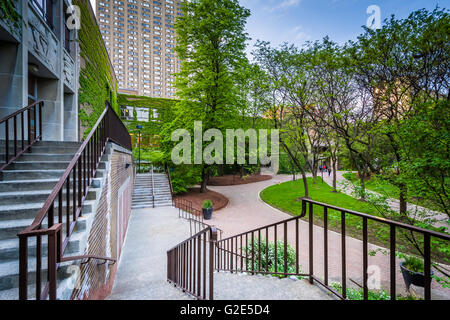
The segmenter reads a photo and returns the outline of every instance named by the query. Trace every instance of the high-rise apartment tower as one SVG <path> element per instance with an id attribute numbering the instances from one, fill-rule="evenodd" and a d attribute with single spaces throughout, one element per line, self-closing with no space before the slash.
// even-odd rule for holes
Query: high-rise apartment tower
<path id="1" fill-rule="evenodd" d="M 174 25 L 176 17 L 182 15 L 181 0 L 149 0 L 145 1 L 129 0 L 96 0 L 96 16 L 102 35 L 116 74 L 120 93 L 168 98 L 175 98 L 174 79 L 173 73 L 177 73 L 180 67 L 179 62 L 174 51 L 176 39 Z"/>

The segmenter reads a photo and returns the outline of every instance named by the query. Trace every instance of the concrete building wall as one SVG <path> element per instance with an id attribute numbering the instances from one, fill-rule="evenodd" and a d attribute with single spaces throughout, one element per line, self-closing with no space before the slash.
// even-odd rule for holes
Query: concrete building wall
<path id="1" fill-rule="evenodd" d="M 131 212 L 131 203 L 134 179 L 134 170 L 132 164 L 126 169 L 126 165 L 132 163 L 132 154 L 120 148 L 115 147 L 112 152 L 111 159 L 108 166 L 108 171 L 100 199 L 97 207 L 88 238 L 85 254 L 91 254 L 119 259 Z M 92 260 L 88 263 L 80 266 L 80 272 L 71 299 L 103 299 L 110 294 L 113 284 L 115 274 L 117 270 L 118 263 L 97 265 L 103 261 Z"/>
<path id="2" fill-rule="evenodd" d="M 54 141 L 78 141 L 78 117 L 77 86 L 79 70 L 77 59 L 79 48 L 75 41 L 75 31 L 71 31 L 69 44 L 66 48 L 66 35 L 65 28 L 66 18 L 65 9 L 72 4 L 70 0 L 54 0 L 50 2 L 52 9 L 51 18 L 46 19 L 46 15 L 30 0 L 23 0 L 18 2 L 17 10 L 22 17 L 21 28 L 17 29 L 0 20 L 0 119 L 30 104 L 34 100 L 44 100 L 44 107 L 42 120 L 43 130 L 43 140 Z M 5 130 L 2 125 L 0 129 L 0 139 L 5 138 Z M 11 122 L 10 129 L 10 136 L 12 136 L 13 127 Z M 67 112 L 71 121 L 65 121 Z M 25 119 L 25 127 L 23 132 L 27 132 Z M 19 139 L 21 131 L 19 127 Z"/>

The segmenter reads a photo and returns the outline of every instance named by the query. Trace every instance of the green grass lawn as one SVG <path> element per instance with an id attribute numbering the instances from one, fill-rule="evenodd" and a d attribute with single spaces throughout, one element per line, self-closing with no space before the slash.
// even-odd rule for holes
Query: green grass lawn
<path id="1" fill-rule="evenodd" d="M 399 188 L 395 186 L 384 180 L 376 178 L 373 178 L 365 181 L 365 185 L 366 189 L 370 190 L 397 200 L 399 199 Z M 425 199 L 419 199 L 412 194 L 408 198 L 408 202 L 433 210 L 440 210 L 436 206 L 430 203 Z M 343 177 L 352 182 L 355 183 L 359 182 L 356 173 L 350 172 L 343 173 Z"/>
<path id="2" fill-rule="evenodd" d="M 281 210 L 296 215 L 300 215 L 301 211 L 301 202 L 296 200 L 300 197 L 304 195 L 303 179 L 299 179 L 300 180 L 286 182 L 279 185 L 274 185 L 264 189 L 261 193 L 261 197 L 264 201 Z M 312 178 L 307 178 L 308 181 L 309 195 L 311 199 L 332 205 L 356 211 L 372 214 L 378 214 L 372 206 L 365 202 L 356 199 L 350 196 L 340 192 L 336 193 L 332 192 L 333 189 L 319 177 L 317 179 L 318 183 L 314 184 Z"/>
<path id="3" fill-rule="evenodd" d="M 304 195 L 303 181 L 300 179 L 296 181 L 290 181 L 275 185 L 269 186 L 260 193 L 261 199 L 272 206 L 277 208 L 282 211 L 297 216 L 301 214 L 302 204 L 298 199 Z M 324 203 L 350 210 L 361 212 L 377 216 L 380 216 L 379 212 L 371 205 L 367 202 L 361 201 L 343 193 L 337 192 L 332 192 L 332 188 L 319 177 L 314 185 L 312 178 L 308 178 L 309 195 L 311 199 Z M 389 242 L 389 226 L 383 223 L 375 222 L 368 220 L 368 236 L 371 243 L 386 247 Z M 348 214 L 346 216 L 346 233 L 351 236 L 362 240 L 362 218 Z M 340 233 L 341 223 L 341 212 L 333 210 L 328 210 L 328 214 L 329 228 Z M 449 248 L 449 244 L 436 240 L 432 240 L 432 245 L 436 248 L 432 250 L 437 256 L 439 260 L 445 260 L 450 261 L 448 255 L 449 250 L 445 249 L 443 255 L 441 249 Z M 399 248 L 403 248 L 404 252 L 415 253 L 412 247 L 401 234 L 397 234 Z M 323 226 L 323 207 L 314 206 L 314 224 Z"/>

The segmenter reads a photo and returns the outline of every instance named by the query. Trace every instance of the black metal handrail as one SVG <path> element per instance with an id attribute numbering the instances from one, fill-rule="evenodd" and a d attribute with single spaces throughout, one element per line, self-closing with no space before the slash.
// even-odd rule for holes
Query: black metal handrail
<path id="1" fill-rule="evenodd" d="M 430 273 L 432 264 L 431 259 L 430 238 L 434 237 L 443 240 L 450 241 L 450 235 L 429 230 L 379 217 L 337 207 L 309 199 L 302 198 L 302 215 L 274 223 L 217 241 L 216 262 L 215 267 L 217 271 L 246 272 L 253 274 L 270 274 L 282 276 L 307 276 L 312 285 L 315 281 L 340 298 L 346 300 L 347 278 L 346 223 L 346 215 L 361 217 L 363 223 L 362 230 L 362 241 L 363 247 L 362 258 L 363 298 L 367 301 L 369 292 L 368 283 L 368 220 L 374 221 L 389 226 L 390 257 L 389 261 L 390 279 L 390 296 L 392 300 L 396 300 L 396 230 L 405 230 L 420 233 L 424 239 L 424 273 L 425 277 L 424 300 L 431 300 L 431 277 Z M 328 210 L 334 210 L 341 213 L 341 281 L 342 293 L 337 292 L 330 286 L 329 281 L 328 216 Z M 323 274 L 323 279 L 316 275 L 314 267 L 314 238 L 313 223 L 314 206 L 323 207 L 324 226 L 323 237 L 324 241 L 323 248 L 324 267 Z M 299 234 L 299 223 L 308 213 L 308 256 L 309 270 L 305 273 L 300 271 L 299 256 L 300 249 Z M 292 272 L 288 272 L 288 247 L 291 243 L 295 252 L 295 265 L 290 267 Z M 273 239 L 275 244 L 274 249 L 274 265 L 269 266 L 268 248 L 269 244 L 269 239 Z M 292 229 L 287 226 L 294 223 L 294 240 L 288 241 L 290 230 L 292 236 Z M 278 267 L 277 263 L 279 254 L 283 255 L 283 265 Z M 279 240 L 281 237 L 282 253 L 277 252 Z M 279 226 L 282 230 L 279 234 Z"/>
<path id="2" fill-rule="evenodd" d="M 169 185 L 170 189 L 171 196 L 173 200 L 173 190 L 171 177 L 170 173 L 170 169 L 167 163 L 164 165 L 164 169 L 168 178 Z"/>
<path id="3" fill-rule="evenodd" d="M 154 209 L 155 207 L 155 192 L 154 175 L 154 168 L 152 163 L 151 165 L 151 172 L 152 188 L 152 205 Z"/>
<path id="4" fill-rule="evenodd" d="M 223 234 L 223 230 L 207 223 L 204 220 L 203 214 L 200 210 L 193 208 L 193 204 L 192 201 L 182 198 L 174 198 L 173 201 L 173 206 L 178 209 L 179 217 L 189 221 L 190 223 L 190 232 L 191 236 L 197 232 L 197 226 L 199 230 L 209 227 L 214 227 L 218 232 L 218 239 L 221 239 Z M 194 228 L 191 227 L 194 226 Z"/>
<path id="5" fill-rule="evenodd" d="M 7 116 L 0 120 L 0 125 L 5 124 L 5 152 L 4 150 L 5 162 L 0 165 L 0 172 L 2 172 L 6 167 L 12 163 L 19 157 L 26 152 L 31 152 L 31 148 L 37 141 L 42 140 L 42 108 L 44 105 L 44 101 L 38 101 Z M 13 123 L 13 140 L 14 154 L 9 155 L 10 141 L 10 132 L 9 122 L 11 119 Z M 20 117 L 20 143 L 18 144 L 18 117 Z M 25 112 L 27 117 L 27 139 L 25 139 Z M 32 130 L 32 121 L 34 124 L 34 130 Z M 37 129 L 39 129 L 37 133 Z"/>
<path id="6" fill-rule="evenodd" d="M 19 240 L 19 299 L 28 299 L 28 261 L 30 257 L 28 253 L 28 238 L 35 238 L 36 242 L 36 299 L 46 299 L 48 295 L 51 300 L 56 299 L 56 271 L 60 263 L 64 261 L 63 254 L 78 219 L 82 215 L 83 205 L 97 171 L 99 164 L 107 146 L 108 141 L 122 142 L 122 146 L 131 151 L 131 138 L 124 126 L 118 126 L 116 120 L 120 121 L 107 101 L 106 107 L 94 126 L 78 150 L 60 179 L 39 211 L 31 225 L 18 234 Z M 48 278 L 42 291 L 41 285 L 42 259 L 42 236 L 48 236 Z M 59 222 L 55 223 L 55 214 L 56 214 Z M 58 206 L 57 214 L 55 207 L 55 201 Z M 65 188 L 65 199 L 62 194 Z M 65 200 L 65 212 L 63 210 Z M 46 221 L 47 226 L 43 227 Z"/>
<path id="7" fill-rule="evenodd" d="M 213 227 L 208 227 L 201 231 L 167 251 L 167 280 L 171 283 L 200 300 L 208 299 L 213 301 L 214 295 L 214 257 L 215 245 L 217 238 L 217 230 Z"/>

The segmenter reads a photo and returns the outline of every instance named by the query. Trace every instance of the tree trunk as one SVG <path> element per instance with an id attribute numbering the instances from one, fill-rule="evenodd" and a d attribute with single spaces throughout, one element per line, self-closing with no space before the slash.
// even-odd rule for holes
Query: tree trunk
<path id="1" fill-rule="evenodd" d="M 305 190 L 304 196 L 305 198 L 309 198 L 309 191 L 307 181 L 306 173 L 303 168 L 299 168 L 301 169 L 302 178 L 304 186 L 304 190 Z"/>
<path id="2" fill-rule="evenodd" d="M 365 193 L 366 188 L 365 187 L 365 175 L 364 170 L 360 170 L 358 167 L 358 173 L 360 180 L 362 191 L 360 200 L 366 200 Z"/>
<path id="3" fill-rule="evenodd" d="M 400 204 L 399 213 L 402 215 L 406 215 L 407 213 L 407 189 L 405 185 L 401 185 L 399 189 L 400 189 L 399 198 Z"/>
<path id="4" fill-rule="evenodd" d="M 333 164 L 332 168 L 333 172 L 333 192 L 337 192 L 337 171 L 336 173 L 337 169 L 336 160 L 337 159 L 333 158 Z"/>
<path id="5" fill-rule="evenodd" d="M 318 167 L 315 162 L 314 159 L 310 166 L 313 179 L 313 184 L 316 184 L 317 183 Z"/>
<path id="6" fill-rule="evenodd" d="M 202 179 L 201 184 L 200 193 L 205 193 L 207 188 L 207 181 L 208 183 L 209 175 L 208 168 L 204 167 L 202 169 Z"/>

